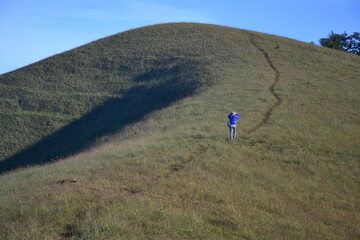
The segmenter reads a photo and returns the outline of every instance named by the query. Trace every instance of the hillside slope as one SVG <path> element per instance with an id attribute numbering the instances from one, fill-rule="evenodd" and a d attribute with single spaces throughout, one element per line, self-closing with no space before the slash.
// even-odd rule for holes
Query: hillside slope
<path id="1" fill-rule="evenodd" d="M 200 86 L 211 80 L 206 69 L 214 56 L 205 49 L 207 44 L 217 45 L 217 40 L 213 39 L 211 43 L 206 43 L 207 37 L 200 31 L 193 30 L 186 32 L 178 39 L 180 29 L 177 25 L 170 27 L 160 25 L 156 31 L 146 28 L 123 33 L 97 41 L 73 50 L 47 59 L 40 62 L 4 75 L 0 76 L 0 106 L 2 137 L 0 144 L 0 161 L 5 159 L 27 147 L 31 147 L 31 154 L 23 153 L 8 160 L 1 168 L 5 170 L 24 165 L 45 162 L 75 153 L 86 147 L 97 138 L 118 130 L 127 124 L 138 120 L 143 116 L 150 112 L 163 107 L 180 98 L 190 95 Z M 40 152 L 45 148 L 51 149 L 47 152 Z M 107 110 L 111 116 L 103 116 Z M 74 127 L 78 132 L 73 135 Z M 39 143 L 45 136 L 50 136 Z M 115 110 L 119 114 L 111 114 Z M 34 147 L 30 145 L 38 142 Z M 156 94 L 159 98 L 151 96 Z M 24 162 L 24 158 L 29 159 Z"/>
<path id="2" fill-rule="evenodd" d="M 0 165 L 3 172 L 30 164 L 45 163 L 61 157 L 69 157 L 55 163 L 8 172 L 0 177 L 0 238 L 7 239 L 359 239 L 359 192 L 360 95 L 360 61 L 359 57 L 275 36 L 213 25 L 179 23 L 150 26 L 115 35 L 45 60 L 14 72 L 0 76 L 1 88 L 2 161 Z M 227 139 L 226 116 L 233 109 L 241 114 L 238 139 L 232 142 Z"/>

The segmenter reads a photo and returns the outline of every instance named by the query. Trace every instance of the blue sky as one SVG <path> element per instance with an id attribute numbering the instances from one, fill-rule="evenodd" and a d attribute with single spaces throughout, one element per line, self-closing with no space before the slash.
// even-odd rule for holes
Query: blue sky
<path id="1" fill-rule="evenodd" d="M 360 0 L 237 0 L 166 0 L 45 0 L 0 0 L 0 74 L 14 70 L 51 56 L 77 47 L 98 39 L 131 29 L 153 24 L 171 22 L 195 22 L 215 24 L 273 34 L 290 38 L 305 42 L 313 42 L 318 43 L 318 39 L 327 36 L 331 30 L 339 34 L 345 31 L 350 34 L 360 31 Z"/>

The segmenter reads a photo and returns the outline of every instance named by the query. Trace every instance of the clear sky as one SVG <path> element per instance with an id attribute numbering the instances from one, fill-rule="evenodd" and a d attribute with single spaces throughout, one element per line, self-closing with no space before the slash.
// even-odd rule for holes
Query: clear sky
<path id="1" fill-rule="evenodd" d="M 301 41 L 318 43 L 319 38 L 325 37 L 332 31 L 339 33 L 348 32 L 346 33 L 360 32 L 360 0 L 0 0 L 0 74 L 14 70 L 48 57 L 77 47 L 98 39 L 131 29 L 159 23 L 176 22 L 194 22 L 215 24 L 267 33 L 295 39 Z"/>

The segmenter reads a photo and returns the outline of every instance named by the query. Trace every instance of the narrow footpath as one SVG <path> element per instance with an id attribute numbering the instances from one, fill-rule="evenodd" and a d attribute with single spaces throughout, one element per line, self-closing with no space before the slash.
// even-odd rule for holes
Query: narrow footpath
<path id="1" fill-rule="evenodd" d="M 274 79 L 273 83 L 269 86 L 269 90 L 276 100 L 267 110 L 264 115 L 263 119 L 254 127 L 247 132 L 250 133 L 254 132 L 265 124 L 269 119 L 273 110 L 278 106 L 281 104 L 282 100 L 280 96 L 275 92 L 275 86 L 279 83 L 280 79 L 280 73 L 277 69 L 273 64 L 271 58 L 270 58 L 268 53 L 256 43 L 255 38 L 255 37 L 252 33 L 248 33 L 251 44 L 258 50 L 262 53 L 268 64 L 274 72 Z"/>

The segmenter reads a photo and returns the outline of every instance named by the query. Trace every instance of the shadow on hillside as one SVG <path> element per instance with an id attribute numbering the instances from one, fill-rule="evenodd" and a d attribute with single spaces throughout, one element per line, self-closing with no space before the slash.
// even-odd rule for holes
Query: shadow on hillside
<path id="1" fill-rule="evenodd" d="M 59 130 L 52 135 L 45 138 L 32 146 L 0 163 L 0 173 L 5 173 L 14 169 L 31 165 L 45 164 L 77 153 L 91 146 L 100 137 L 115 133 L 129 124 L 135 123 L 151 112 L 161 109 L 182 98 L 193 94 L 196 87 L 193 83 L 185 79 L 178 79 L 173 76 L 163 83 L 150 87 L 136 87 L 127 92 L 123 97 L 110 99 L 102 105 L 79 119 Z M 160 77 L 158 73 L 154 75 Z"/>

